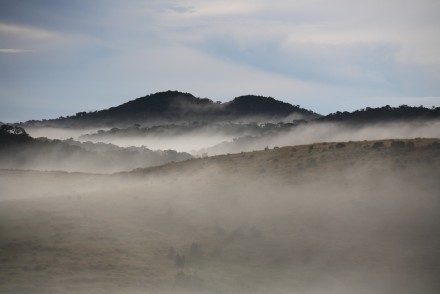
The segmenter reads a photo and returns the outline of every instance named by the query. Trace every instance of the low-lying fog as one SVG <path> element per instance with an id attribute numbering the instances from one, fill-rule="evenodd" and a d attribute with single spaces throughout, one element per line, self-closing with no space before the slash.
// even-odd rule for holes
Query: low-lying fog
<path id="1" fill-rule="evenodd" d="M 322 294 L 439 293 L 440 285 L 440 197 L 439 169 L 410 168 L 401 170 L 386 166 L 368 167 L 368 162 L 363 166 L 325 172 L 318 170 L 295 183 L 276 178 L 229 174 L 213 166 L 186 174 L 178 173 L 157 177 L 129 174 L 122 176 L 99 176 L 57 173 L 1 172 L 0 225 L 0 293 L 299 293 Z"/>
<path id="2" fill-rule="evenodd" d="M 440 121 L 427 121 L 425 122 L 411 122 L 389 123 L 378 124 L 362 126 L 349 126 L 335 123 L 302 125 L 294 129 L 288 134 L 276 137 L 271 144 L 289 145 L 308 144 L 319 142 L 324 142 L 331 141 L 336 142 L 370 140 L 378 140 L 394 138 L 406 139 L 415 138 L 440 138 Z"/>
<path id="3" fill-rule="evenodd" d="M 357 126 L 334 123 L 312 123 L 300 125 L 287 132 L 281 132 L 266 136 L 256 137 L 244 137 L 199 150 L 198 154 L 205 153 L 210 155 L 214 155 L 230 153 L 236 153 L 244 151 L 263 150 L 266 146 L 270 148 L 286 146 L 290 146 L 323 142 L 340 142 L 349 141 L 378 140 L 396 138 L 404 139 L 419 138 L 440 138 L 440 121 L 427 121 L 423 122 L 412 122 L 388 123 L 369 125 L 359 125 Z"/>
<path id="4" fill-rule="evenodd" d="M 97 139 L 90 138 L 84 139 L 80 138 L 81 135 L 94 133 L 98 130 L 80 130 L 45 128 L 25 128 L 32 137 L 45 137 L 53 139 L 66 139 L 71 137 L 76 140 L 109 143 L 124 147 L 135 146 L 139 147 L 144 146 L 152 150 L 175 150 L 179 152 L 187 152 L 197 156 L 206 153 L 211 155 L 242 152 L 243 151 L 261 150 L 266 147 L 285 146 L 323 142 L 353 141 L 364 140 L 375 140 L 393 138 L 415 138 L 419 137 L 440 138 L 440 121 L 387 123 L 377 124 L 372 125 L 356 126 L 333 123 L 314 123 L 302 124 L 293 128 L 289 131 L 274 132 L 268 135 L 248 137 L 235 137 L 219 132 L 199 132 L 189 135 L 128 137 L 124 136 L 109 136 Z"/>
<path id="5" fill-rule="evenodd" d="M 139 147 L 144 146 L 151 150 L 174 150 L 181 152 L 196 153 L 196 151 L 202 148 L 213 146 L 225 141 L 229 141 L 233 139 L 233 136 L 217 133 L 202 133 L 192 134 L 188 136 L 184 135 L 172 136 L 152 136 L 132 137 L 110 136 L 103 138 L 96 139 L 94 138 L 81 138 L 82 135 L 92 134 L 97 132 L 97 129 L 84 129 L 86 130 L 76 129 L 46 128 L 26 128 L 27 133 L 34 138 L 43 137 L 51 139 L 56 139 L 65 140 L 71 138 L 75 140 L 83 142 L 87 141 L 109 143 L 122 147 L 127 147 L 134 146 Z"/>
<path id="6" fill-rule="evenodd" d="M 100 129 L 84 129 L 66 128 L 44 127 L 25 127 L 26 132 L 33 138 L 45 137 L 49 139 L 54 139 L 65 140 L 71 138 L 78 140 L 80 136 L 98 131 Z"/>
<path id="7" fill-rule="evenodd" d="M 138 146 L 136 147 L 145 146 L 152 150 L 175 150 L 179 152 L 187 152 L 191 154 L 196 154 L 198 150 L 207 146 L 213 146 L 226 141 L 231 141 L 233 137 L 221 134 L 199 133 L 201 134 L 183 135 L 173 136 L 165 137 L 167 136 L 160 137 L 156 136 L 142 137 L 133 137 L 131 138 L 114 136 L 100 139 L 86 139 L 95 142 L 101 142 L 110 143 L 122 147 Z"/>

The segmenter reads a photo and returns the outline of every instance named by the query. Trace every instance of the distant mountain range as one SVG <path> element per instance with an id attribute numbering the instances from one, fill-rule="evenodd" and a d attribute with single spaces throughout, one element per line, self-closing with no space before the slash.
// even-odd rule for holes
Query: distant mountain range
<path id="1" fill-rule="evenodd" d="M 287 123 L 305 121 L 361 123 L 371 123 L 387 121 L 412 120 L 427 120 L 440 118 L 440 108 L 411 107 L 406 105 L 395 107 L 386 106 L 377 108 L 369 107 L 351 112 L 337 112 L 324 116 L 303 108 L 298 105 L 294 105 L 268 97 L 252 95 L 239 96 L 228 102 L 215 102 L 207 98 L 197 98 L 191 94 L 175 91 L 166 91 L 152 94 L 132 100 L 118 106 L 98 111 L 80 112 L 71 116 L 48 119 L 28 121 L 18 125 L 26 127 L 57 127 L 80 128 L 111 128 L 148 127 L 174 124 L 179 123 L 220 123 L 224 122 L 233 123 L 265 123 L 270 122 L 274 123 L 281 122 Z"/>
<path id="2" fill-rule="evenodd" d="M 424 130 L 427 137 L 437 137 L 435 130 L 440 118 L 440 108 L 411 107 L 406 105 L 395 107 L 366 108 L 350 112 L 337 112 L 324 116 L 303 108 L 268 97 L 247 95 L 238 97 L 229 102 L 222 103 L 176 91 L 168 91 L 148 95 L 108 109 L 91 112 L 80 112 L 72 116 L 46 120 L 37 120 L 16 124 L 0 124 L 0 168 L 44 169 L 48 170 L 59 169 L 73 171 L 110 172 L 157 165 L 192 158 L 190 154 L 173 150 L 155 151 L 143 146 L 125 148 L 99 142 L 115 143 L 119 140 L 142 139 L 142 145 L 166 144 L 169 139 L 174 140 L 178 137 L 191 142 L 195 138 L 207 138 L 214 137 L 216 141 L 210 145 L 201 145 L 188 150 L 197 155 L 233 153 L 262 149 L 268 146 L 282 146 L 315 141 L 334 141 L 336 135 L 348 140 L 365 126 L 381 127 L 368 132 L 378 132 L 374 136 L 363 133 L 369 138 L 385 138 L 380 133 L 386 130 L 392 134 L 396 134 L 395 128 L 402 122 L 410 122 L 412 129 L 400 133 L 399 138 L 418 137 L 417 130 Z M 26 131 L 46 127 L 79 129 L 82 133 L 78 140 L 91 140 L 92 142 L 79 142 L 72 139 L 62 141 L 43 138 L 32 138 Z M 179 144 L 173 144 L 169 147 L 160 147 L 154 149 L 177 149 Z M 321 128 L 331 126 L 326 133 Z M 435 124 L 426 124 L 428 120 Z M 77 163 L 73 168 L 71 162 Z"/>
<path id="3" fill-rule="evenodd" d="M 208 122 L 231 121 L 278 121 L 292 115 L 296 118 L 305 119 L 314 119 L 320 116 L 312 111 L 269 97 L 250 95 L 237 97 L 229 102 L 215 102 L 206 98 L 197 98 L 191 94 L 174 91 L 165 91 L 138 98 L 115 107 L 103 110 L 90 112 L 80 112 L 72 116 L 62 117 L 56 119 L 27 121 L 25 125 L 46 126 L 92 127 L 101 126 L 114 127 L 129 126 L 134 124 L 149 125 L 158 125 L 166 123 L 202 121 Z"/>

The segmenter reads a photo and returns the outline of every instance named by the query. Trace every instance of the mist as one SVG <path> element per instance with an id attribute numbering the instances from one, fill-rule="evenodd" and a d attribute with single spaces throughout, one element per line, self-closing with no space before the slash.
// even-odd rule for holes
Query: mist
<path id="1" fill-rule="evenodd" d="M 108 175 L 95 175 L 46 172 L 1 171 L 0 216 L 1 223 L 0 254 L 2 265 L 0 289 L 2 293 L 106 293 L 114 291 L 122 293 L 419 293 L 438 293 L 440 268 L 439 237 L 437 233 L 440 228 L 439 159 L 437 144 L 422 140 L 415 142 L 415 149 L 393 151 L 387 141 L 380 151 L 370 148 L 374 143 L 351 143 L 342 148 L 331 148 L 332 144 L 280 149 L 201 159 L 147 171 Z M 316 163 L 299 168 L 294 162 L 309 162 L 306 156 L 322 159 Z M 266 172 L 253 168 L 251 164 L 262 165 Z"/>
<path id="2" fill-rule="evenodd" d="M 63 140 L 71 138 L 78 140 L 83 135 L 91 133 L 98 131 L 98 128 L 67 128 L 45 127 L 30 127 L 26 126 L 25 129 L 28 134 L 34 138 L 43 137 L 50 139 L 56 139 Z"/>
<path id="3" fill-rule="evenodd" d="M 120 147 L 145 147 L 152 150 L 175 150 L 179 152 L 184 152 L 195 153 L 199 149 L 219 144 L 219 143 L 232 140 L 237 135 L 226 134 L 222 132 L 205 131 L 199 132 L 193 132 L 189 134 L 162 136 L 105 136 L 95 137 L 86 135 L 95 134 L 99 131 L 107 131 L 104 129 L 74 129 L 56 128 L 52 127 L 48 128 L 43 127 L 31 128 L 26 128 L 27 133 L 35 138 L 42 137 L 50 139 L 66 140 L 71 138 L 81 142 L 108 143 L 116 145 Z"/>
<path id="4" fill-rule="evenodd" d="M 160 136 L 137 137 L 121 137 L 115 136 L 96 139 L 87 139 L 88 141 L 97 142 L 104 142 L 113 144 L 118 146 L 125 147 L 135 146 L 138 147 L 144 146 L 154 150 L 167 150 L 171 149 L 180 152 L 187 152 L 193 154 L 197 153 L 197 151 L 208 146 L 213 146 L 225 141 L 229 141 L 233 139 L 233 137 L 219 133 L 220 134 L 212 133 L 200 133 L 196 134 L 171 136 L 166 136 L 158 137 Z"/>
<path id="5" fill-rule="evenodd" d="M 273 122 L 274 128 L 262 132 L 257 126 L 253 127 L 244 124 L 245 131 L 239 128 L 233 131 L 222 129 L 222 125 L 214 127 L 208 125 L 200 130 L 196 130 L 185 133 L 175 133 L 160 135 L 106 135 L 97 136 L 97 129 L 68 129 L 46 128 L 25 128 L 32 137 L 44 137 L 64 140 L 70 138 L 81 142 L 108 143 L 123 147 L 143 147 L 153 150 L 174 150 L 178 152 L 185 152 L 198 156 L 203 154 L 214 155 L 233 153 L 237 153 L 245 151 L 261 150 L 267 147 L 271 148 L 276 147 L 325 142 L 376 140 L 395 138 L 409 139 L 422 137 L 429 138 L 440 138 L 440 121 L 414 121 L 351 125 L 340 123 L 301 123 L 295 126 L 289 126 L 279 129 Z"/>
<path id="6" fill-rule="evenodd" d="M 210 155 L 214 155 L 230 153 L 236 153 L 246 151 L 261 150 L 267 147 L 271 148 L 285 146 L 289 146 L 322 142 L 338 142 L 349 141 L 378 140 L 396 138 L 408 139 L 415 138 L 440 138 L 440 121 L 423 121 L 417 122 L 411 121 L 409 122 L 402 122 L 382 123 L 362 125 L 350 125 L 339 123 L 308 123 L 297 126 L 286 132 L 279 132 L 263 136 L 254 136 L 240 137 L 230 141 L 226 141 L 214 146 L 207 148 L 202 148 L 198 153 L 206 153 Z"/>

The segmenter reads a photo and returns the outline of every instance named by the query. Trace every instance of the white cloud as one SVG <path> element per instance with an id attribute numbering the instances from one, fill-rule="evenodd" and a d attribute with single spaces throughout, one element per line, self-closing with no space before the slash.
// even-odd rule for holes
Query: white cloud
<path id="1" fill-rule="evenodd" d="M 60 37 L 56 33 L 46 30 L 34 27 L 23 26 L 0 23 L 0 36 L 14 37 L 23 38 L 34 40 L 48 40 Z"/>
<path id="2" fill-rule="evenodd" d="M 24 49 L 8 48 L 0 48 L 0 53 L 24 53 L 32 51 L 30 50 Z"/>
<path id="3" fill-rule="evenodd" d="M 174 11 L 163 11 L 158 19 L 165 28 L 180 28 L 176 31 L 170 30 L 172 39 L 203 39 L 213 34 L 225 34 L 241 42 L 260 40 L 270 37 L 278 36 L 288 42 L 298 42 L 337 45 L 359 43 L 390 43 L 401 49 L 396 56 L 401 62 L 428 63 L 440 63 L 440 58 L 438 54 L 440 29 L 440 21 L 437 16 L 440 11 L 440 2 L 432 0 L 411 1 L 401 0 L 381 1 L 383 0 L 359 1 L 337 0 L 330 3 L 324 0 L 312 1 L 279 1 L 275 3 L 263 0 L 255 1 L 178 1 L 183 6 L 193 7 L 190 13 L 178 13 Z M 170 33 L 164 29 L 163 34 Z"/>

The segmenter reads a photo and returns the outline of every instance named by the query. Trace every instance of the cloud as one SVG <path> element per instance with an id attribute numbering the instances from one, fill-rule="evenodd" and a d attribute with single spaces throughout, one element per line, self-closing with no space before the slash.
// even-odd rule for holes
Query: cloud
<path id="1" fill-rule="evenodd" d="M 44 40 L 53 39 L 59 36 L 53 32 L 46 30 L 40 28 L 15 25 L 0 23 L 0 33 L 2 36 L 11 37 L 23 38 L 35 40 Z"/>
<path id="2" fill-rule="evenodd" d="M 277 1 L 277 6 L 267 1 L 236 1 L 232 4 L 213 1 L 183 1 L 183 5 L 194 5 L 193 13 L 181 14 L 168 14 L 164 11 L 160 20 L 169 27 L 175 26 L 187 28 L 188 32 L 183 35 L 181 29 L 179 38 L 187 38 L 194 39 L 194 34 L 198 35 L 199 39 L 205 39 L 213 34 L 223 34 L 245 42 L 251 40 L 260 40 L 276 36 L 295 43 L 311 43 L 323 45 L 335 45 L 359 43 L 373 44 L 382 43 L 389 43 L 398 48 L 399 60 L 403 62 L 423 62 L 428 63 L 439 62 L 438 50 L 440 43 L 436 36 L 440 34 L 440 22 L 437 17 L 440 6 L 437 1 L 427 0 L 417 2 L 401 1 L 356 1 L 338 0 L 329 5 L 327 1 Z M 231 8 L 222 9 L 223 5 Z"/>
<path id="3" fill-rule="evenodd" d="M 60 45 L 65 44 L 68 40 L 67 36 L 61 34 L 53 30 L 49 30 L 33 26 L 2 23 L 0 21 L 0 37 L 2 41 L 2 46 L 1 53 L 16 53 L 33 52 L 43 50 L 48 50 L 59 47 Z"/>
<path id="4" fill-rule="evenodd" d="M 232 60 L 238 63 L 244 63 L 250 66 L 301 80 L 318 82 L 327 84 L 375 86 L 385 86 L 394 74 L 392 56 L 397 49 L 390 44 L 371 44 L 327 45 L 312 43 L 288 43 L 284 40 L 275 38 L 264 40 L 257 40 L 249 42 L 242 42 L 228 36 L 217 36 L 213 35 L 202 43 L 196 44 L 205 51 L 217 57 Z"/>
<path id="5" fill-rule="evenodd" d="M 389 104 L 403 97 L 417 101 L 425 97 L 434 102 L 440 95 L 440 42 L 440 20 L 437 16 L 440 6 L 440 2 L 432 0 L 411 1 L 401 0 L 378 1 L 362 1 L 334 0 L 330 5 L 328 1 L 277 1 L 276 5 L 266 0 L 243 1 L 161 0 L 120 2 L 116 1 L 75 1 L 67 3 L 51 0 L 39 2 L 24 0 L 5 4 L 0 13 L 0 35 L 3 50 L 0 59 L 0 87 L 13 94 L 17 89 L 39 97 L 51 96 L 62 107 L 64 101 L 66 109 L 60 112 L 67 114 L 78 111 L 108 107 L 128 99 L 160 90 L 176 89 L 223 101 L 242 94 L 259 94 L 272 96 L 325 113 L 368 104 L 368 99 Z M 70 99 L 74 99 L 86 109 L 71 109 Z M 15 49 L 30 50 L 28 54 L 12 54 Z M 0 101 L 6 101 L 5 94 L 0 94 Z"/>
<path id="6" fill-rule="evenodd" d="M 358 87 L 358 97 L 370 92 L 377 96 L 438 96 L 440 92 L 440 58 L 437 53 L 440 49 L 440 41 L 436 36 L 440 34 L 440 22 L 437 18 L 435 11 L 439 11 L 440 5 L 434 1 L 427 0 L 416 3 L 407 1 L 390 1 L 354 2 L 343 0 L 333 1 L 331 6 L 325 1 L 280 1 L 273 5 L 267 1 L 241 1 L 231 6 L 232 12 L 221 9 L 221 2 L 182 1 L 182 5 L 194 5 L 193 13 L 177 14 L 164 11 L 158 19 L 165 28 L 162 38 L 177 42 L 209 54 L 218 59 L 249 66 L 258 70 L 275 73 L 288 78 L 348 88 Z"/>
<path id="7" fill-rule="evenodd" d="M 24 49 L 8 48 L 0 48 L 0 53 L 24 53 L 32 51 L 30 50 Z"/>

